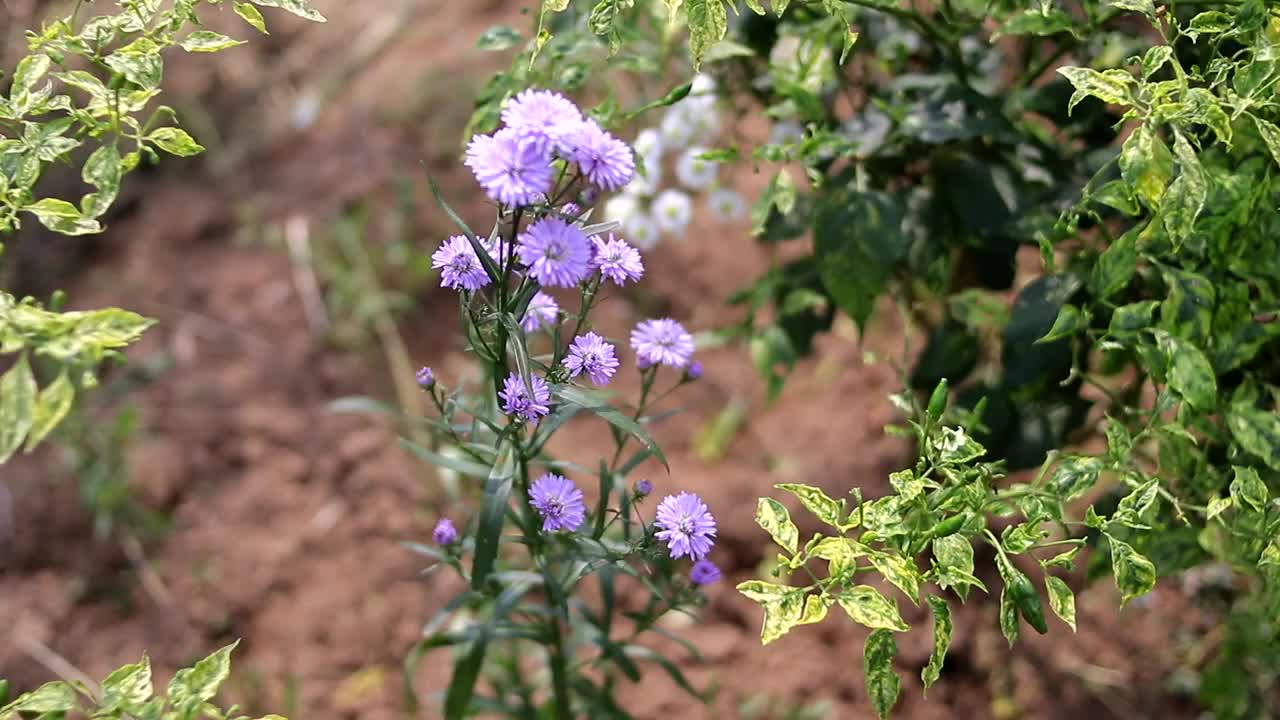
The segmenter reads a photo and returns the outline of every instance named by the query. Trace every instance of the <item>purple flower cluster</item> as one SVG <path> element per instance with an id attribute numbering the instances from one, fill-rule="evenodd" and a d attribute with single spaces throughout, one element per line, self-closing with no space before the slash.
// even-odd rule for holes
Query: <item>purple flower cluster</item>
<path id="1" fill-rule="evenodd" d="M 597 122 L 587 117 L 567 98 L 551 91 L 527 89 L 508 101 L 500 115 L 505 126 L 490 136 L 478 135 L 471 138 L 464 161 L 491 199 L 511 207 L 534 204 L 552 191 L 553 177 L 552 163 L 557 158 L 575 164 L 584 178 L 601 189 L 615 190 L 627 184 L 633 176 L 635 167 L 631 147 L 604 130 Z"/>
<path id="2" fill-rule="evenodd" d="M 585 519 L 585 506 L 582 492 L 570 481 L 562 476 L 548 472 L 533 482 L 529 489 L 529 503 L 543 518 L 542 530 L 546 532 L 567 531 L 571 532 L 577 529 Z"/>

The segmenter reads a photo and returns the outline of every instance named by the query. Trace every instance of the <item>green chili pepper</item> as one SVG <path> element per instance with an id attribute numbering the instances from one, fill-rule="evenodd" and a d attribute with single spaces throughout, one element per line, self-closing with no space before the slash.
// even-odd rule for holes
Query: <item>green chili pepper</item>
<path id="1" fill-rule="evenodd" d="M 938 523 L 931 531 L 931 538 L 939 538 L 948 536 L 956 533 L 963 527 L 968 518 L 966 514 L 960 513 L 947 518 Z"/>
<path id="2" fill-rule="evenodd" d="M 927 409 L 930 419 L 936 422 L 941 418 L 947 404 L 948 396 L 948 381 L 944 377 L 936 386 L 931 396 Z"/>
<path id="3" fill-rule="evenodd" d="M 1040 634 L 1046 634 L 1048 629 L 1039 595 L 1029 578 L 1019 571 L 1015 570 L 1008 587 L 1016 605 L 1025 620 Z"/>

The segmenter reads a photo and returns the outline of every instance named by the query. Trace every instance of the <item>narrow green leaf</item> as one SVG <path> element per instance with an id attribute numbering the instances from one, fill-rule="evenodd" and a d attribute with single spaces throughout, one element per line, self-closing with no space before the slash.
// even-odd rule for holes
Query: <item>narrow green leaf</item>
<path id="1" fill-rule="evenodd" d="M 471 583 L 474 590 L 481 591 L 494 566 L 500 543 L 500 538 L 508 506 L 508 502 L 514 478 L 516 460 L 511 443 L 502 441 L 493 467 L 485 483 L 476 536 Z"/>
<path id="2" fill-rule="evenodd" d="M 1076 623 L 1075 600 L 1074 595 L 1065 582 L 1055 576 L 1045 574 L 1045 583 L 1051 610 L 1075 632 L 1077 627 Z"/>
<path id="3" fill-rule="evenodd" d="M 867 693 L 879 718 L 885 720 L 896 703 L 900 690 L 900 680 L 893 668 L 893 661 L 897 651 L 896 643 L 891 633 L 886 630 L 876 630 L 869 635 L 865 643 L 863 669 Z"/>
<path id="4" fill-rule="evenodd" d="M 445 696 L 444 713 L 446 720 L 461 720 L 467 716 L 478 677 L 483 664 L 489 639 L 489 632 L 482 631 L 476 639 L 472 640 L 466 654 L 454 664 L 453 671 Z"/>
<path id="5" fill-rule="evenodd" d="M 491 472 L 490 468 L 474 461 L 459 457 L 449 457 L 402 438 L 400 442 L 401 446 L 420 459 L 432 464 L 448 469 L 463 475 L 475 478 L 487 478 Z"/>
<path id="6" fill-rule="evenodd" d="M 603 419 L 613 426 L 637 439 L 665 467 L 669 469 L 668 461 L 656 442 L 638 422 L 610 406 L 597 394 L 585 389 L 569 385 L 561 385 L 552 387 L 552 394 L 562 401 L 576 404 Z"/>
<path id="7" fill-rule="evenodd" d="M 36 381 L 29 364 L 27 354 L 23 353 L 9 370 L 0 377 L 0 464 L 6 462 L 21 445 L 34 423 L 36 407 L 37 387 Z"/>
<path id="8" fill-rule="evenodd" d="M 758 525 L 770 535 L 774 542 L 794 555 L 797 549 L 798 537 L 798 530 L 790 518 L 787 510 L 782 504 L 771 498 L 759 498 L 755 518 Z"/>
<path id="9" fill-rule="evenodd" d="M 926 690 L 938 680 L 951 642 L 953 626 L 948 604 L 940 597 L 929 595 L 927 601 L 930 607 L 934 623 L 933 636 L 934 640 L 932 653 L 927 664 L 921 673 L 922 682 Z"/>
<path id="10" fill-rule="evenodd" d="M 65 418 L 72 406 L 74 399 L 74 387 L 64 368 L 57 378 L 39 393 L 34 406 L 31 425 L 26 444 L 26 451 L 30 452 Z"/>

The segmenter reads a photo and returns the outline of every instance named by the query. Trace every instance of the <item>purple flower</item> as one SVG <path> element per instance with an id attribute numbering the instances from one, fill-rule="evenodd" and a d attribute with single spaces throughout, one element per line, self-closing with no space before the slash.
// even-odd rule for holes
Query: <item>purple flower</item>
<path id="1" fill-rule="evenodd" d="M 542 531 L 551 532 L 563 530 L 572 532 L 580 526 L 585 518 L 585 507 L 582 492 L 570 481 L 559 475 L 548 472 L 533 482 L 529 489 L 530 505 L 534 507 L 543 518 Z"/>
<path id="2" fill-rule="evenodd" d="M 636 281 L 643 275 L 644 269 L 640 254 L 637 250 L 622 239 L 615 239 L 614 233 L 610 233 L 606 239 L 593 237 L 594 251 L 592 267 L 599 270 L 602 275 L 620 286 L 629 281 Z"/>
<path id="3" fill-rule="evenodd" d="M 675 496 L 666 496 L 657 507 L 655 524 L 660 530 L 656 534 L 657 538 L 666 542 L 672 559 L 687 556 L 696 561 L 705 557 L 713 546 L 716 533 L 716 522 L 707 507 L 697 495 L 685 491 Z"/>
<path id="4" fill-rule="evenodd" d="M 558 317 L 559 307 L 554 298 L 543 292 L 539 291 L 532 298 L 521 321 L 521 328 L 527 333 L 536 331 L 540 328 L 553 326 Z"/>
<path id="5" fill-rule="evenodd" d="M 652 493 L 653 489 L 652 483 L 646 479 L 639 479 L 634 486 L 634 491 L 637 497 L 645 497 Z"/>
<path id="6" fill-rule="evenodd" d="M 621 363 L 616 359 L 614 346 L 592 331 L 576 337 L 563 361 L 563 365 L 570 370 L 571 377 L 575 377 L 584 372 L 588 375 L 592 383 L 598 386 L 607 385 Z"/>
<path id="7" fill-rule="evenodd" d="M 432 267 L 441 270 L 441 287 L 474 291 L 489 284 L 490 280 L 472 246 L 466 237 L 460 235 L 447 238 L 432 255 Z"/>
<path id="8" fill-rule="evenodd" d="M 573 102 L 558 93 L 545 90 L 526 89 L 507 102 L 501 113 L 502 123 L 515 130 L 521 139 L 548 153 L 562 147 L 562 139 L 566 132 L 572 131 L 584 120 L 581 112 Z"/>
<path id="9" fill-rule="evenodd" d="M 582 211 L 577 203 L 569 202 L 562 205 L 561 212 L 565 215 L 577 217 Z"/>
<path id="10" fill-rule="evenodd" d="M 467 147 L 464 163 L 471 169 L 477 180 L 491 199 L 510 206 L 528 205 L 535 202 L 551 189 L 552 181 L 551 157 L 547 150 L 531 142 L 523 142 L 514 128 L 505 128 L 490 136 L 479 135 L 473 136 Z"/>
<path id="11" fill-rule="evenodd" d="M 587 277 L 591 257 L 590 244 L 580 228 L 555 217 L 548 216 L 537 221 L 518 237 L 517 254 L 521 262 L 528 266 L 530 275 L 544 286 L 573 287 Z"/>
<path id="12" fill-rule="evenodd" d="M 415 375 L 415 378 L 418 384 L 424 389 L 428 389 L 433 386 L 435 381 L 432 369 L 424 366 L 417 371 Z"/>
<path id="13" fill-rule="evenodd" d="M 602 129 L 594 120 L 586 119 L 576 125 L 572 131 L 565 134 L 564 139 L 569 155 L 589 182 L 603 190 L 616 190 L 627 184 L 633 176 L 635 167 L 634 158 L 628 145 Z"/>
<path id="14" fill-rule="evenodd" d="M 669 318 L 642 321 L 634 328 L 630 336 L 631 346 L 641 361 L 651 364 L 662 364 L 678 368 L 682 368 L 687 365 L 695 349 L 692 336 L 677 322 Z"/>
<path id="15" fill-rule="evenodd" d="M 504 389 L 498 393 L 503 402 L 503 412 L 509 415 L 519 416 L 531 422 L 536 422 L 540 416 L 548 415 L 550 411 L 549 405 L 550 395 L 548 386 L 544 380 L 536 376 L 530 376 L 530 384 L 534 395 L 531 399 L 523 381 L 517 373 L 511 373 L 504 382 Z"/>
<path id="16" fill-rule="evenodd" d="M 452 521 L 448 518 L 441 518 L 436 525 L 433 531 L 432 536 L 435 543 L 439 545 L 449 545 L 453 543 L 457 540 L 458 533 Z"/>
<path id="17" fill-rule="evenodd" d="M 704 375 L 704 365 L 699 361 L 694 360 L 688 364 L 685 369 L 685 374 L 688 380 L 698 380 Z"/>
<path id="18" fill-rule="evenodd" d="M 690 572 L 690 579 L 695 585 L 704 586 L 718 582 L 721 578 L 721 571 L 714 563 L 707 559 L 703 559 L 696 562 L 693 566 Z"/>

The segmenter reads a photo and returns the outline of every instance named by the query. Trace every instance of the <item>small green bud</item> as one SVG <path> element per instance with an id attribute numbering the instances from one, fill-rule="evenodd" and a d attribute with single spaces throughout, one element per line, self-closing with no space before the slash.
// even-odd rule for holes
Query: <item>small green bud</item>
<path id="1" fill-rule="evenodd" d="M 943 377 L 935 388 L 931 396 L 928 406 L 928 414 L 930 419 L 936 422 L 941 418 L 946 408 L 948 397 L 948 381 Z"/>

